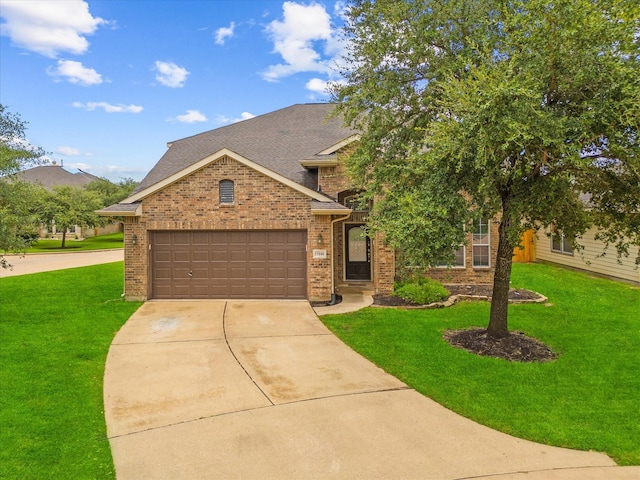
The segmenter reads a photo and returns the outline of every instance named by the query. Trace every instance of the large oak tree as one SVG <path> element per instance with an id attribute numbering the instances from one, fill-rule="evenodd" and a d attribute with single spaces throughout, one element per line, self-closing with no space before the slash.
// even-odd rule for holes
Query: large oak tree
<path id="1" fill-rule="evenodd" d="M 479 217 L 494 218 L 499 225 L 499 240 L 488 334 L 497 338 L 508 336 L 508 296 L 513 251 L 526 229 L 549 227 L 577 239 L 592 225 L 600 228 L 602 240 L 620 254 L 628 254 L 629 245 L 640 243 L 640 25 L 640 4 L 633 0 L 403 0 L 354 0 L 348 9 L 345 33 L 349 47 L 342 73 L 347 83 L 334 85 L 333 97 L 348 123 L 362 130 L 361 140 L 348 162 L 350 174 L 369 197 L 378 199 L 371 216 L 371 228 L 383 231 L 392 245 L 402 249 L 411 265 L 428 265 L 449 255 L 464 239 L 463 225 L 471 226 Z"/>

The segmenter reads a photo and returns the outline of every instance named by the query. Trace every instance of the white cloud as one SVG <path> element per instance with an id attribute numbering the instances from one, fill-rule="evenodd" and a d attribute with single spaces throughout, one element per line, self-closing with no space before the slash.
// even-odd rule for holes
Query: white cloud
<path id="1" fill-rule="evenodd" d="M 122 104 L 117 105 L 113 105 L 106 102 L 89 102 L 85 103 L 79 102 L 73 102 L 72 106 L 76 108 L 80 108 L 84 109 L 88 111 L 93 111 L 101 107 L 105 112 L 110 113 L 138 113 L 143 110 L 143 106 L 137 106 L 132 104 L 127 106 Z"/>
<path id="2" fill-rule="evenodd" d="M 273 81 L 300 72 L 311 72 L 330 73 L 331 69 L 332 57 L 338 54 L 340 49 L 340 43 L 334 30 L 331 25 L 331 18 L 323 5 L 312 3 L 308 5 L 299 4 L 292 1 L 286 1 L 283 5 L 283 21 L 275 20 L 268 25 L 266 30 L 274 44 L 274 52 L 281 55 L 284 63 L 269 66 L 263 74 L 264 80 Z M 318 42 L 324 42 L 324 49 L 320 51 L 315 50 Z"/>
<path id="3" fill-rule="evenodd" d="M 186 69 L 175 64 L 176 63 L 169 62 L 155 61 L 155 69 L 157 72 L 156 78 L 162 85 L 173 88 L 183 87 L 188 75 L 191 74 Z"/>
<path id="4" fill-rule="evenodd" d="M 71 83 L 72 83 L 84 86 L 97 85 L 103 83 L 102 75 L 96 72 L 96 70 L 89 68 L 83 66 L 81 62 L 69 60 L 58 60 L 58 65 L 55 69 L 50 67 L 47 71 L 48 74 L 55 77 L 65 77 Z"/>
<path id="5" fill-rule="evenodd" d="M 78 0 L 53 1 L 49 0 L 3 0 L 0 14 L 6 21 L 0 25 L 0 34 L 10 37 L 13 43 L 18 46 L 52 58 L 56 57 L 59 52 L 68 52 L 74 54 L 84 54 L 90 45 L 85 36 L 93 34 L 100 25 L 109 23 L 99 17 L 93 17 L 89 11 L 89 5 L 84 1 Z"/>
<path id="6" fill-rule="evenodd" d="M 169 120 L 176 120 L 182 123 L 187 123 L 192 124 L 190 123 L 207 122 L 207 117 L 203 114 L 196 110 L 187 110 L 185 114 L 179 115 L 174 118 Z"/>
<path id="7" fill-rule="evenodd" d="M 60 146 L 56 148 L 56 153 L 67 156 L 80 156 L 85 155 L 78 149 L 73 147 L 65 146 Z"/>
<path id="8" fill-rule="evenodd" d="M 235 26 L 235 22 L 231 22 L 229 27 L 222 27 L 215 31 L 215 43 L 219 45 L 224 45 L 227 38 L 233 37 Z"/>
<path id="9" fill-rule="evenodd" d="M 313 78 L 306 83 L 305 87 L 312 92 L 316 93 L 327 94 L 328 81 L 317 78 Z"/>
<path id="10" fill-rule="evenodd" d="M 250 119 L 255 117 L 255 115 L 249 112 L 242 112 L 239 118 L 232 119 L 227 117 L 223 115 L 216 115 L 216 123 L 220 125 L 236 123 L 241 121 Z"/>

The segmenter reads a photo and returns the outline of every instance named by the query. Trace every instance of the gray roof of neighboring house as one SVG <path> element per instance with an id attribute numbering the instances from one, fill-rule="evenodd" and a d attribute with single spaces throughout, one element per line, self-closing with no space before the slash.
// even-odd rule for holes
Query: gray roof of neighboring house
<path id="1" fill-rule="evenodd" d="M 62 167 L 58 165 L 42 165 L 17 173 L 18 179 L 32 183 L 40 183 L 44 188 L 51 189 L 56 186 L 84 186 L 100 178 L 80 170 L 76 173 L 72 173 L 66 170 Z"/>
<path id="2" fill-rule="evenodd" d="M 341 118 L 329 117 L 334 108 L 334 104 L 325 103 L 321 104 L 298 104 L 213 130 L 172 142 L 168 150 L 142 181 L 134 192 L 135 193 L 150 187 L 214 153 L 226 148 L 293 181 L 309 188 L 316 189 L 317 179 L 314 173 L 307 170 L 298 162 L 308 159 L 348 138 L 357 132 L 345 126 Z"/>

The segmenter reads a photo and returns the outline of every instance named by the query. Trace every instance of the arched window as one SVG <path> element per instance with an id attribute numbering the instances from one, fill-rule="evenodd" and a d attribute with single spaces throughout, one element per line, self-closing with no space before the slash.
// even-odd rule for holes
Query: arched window
<path id="1" fill-rule="evenodd" d="M 219 182 L 219 199 L 221 204 L 234 204 L 234 182 L 231 180 L 223 180 Z"/>

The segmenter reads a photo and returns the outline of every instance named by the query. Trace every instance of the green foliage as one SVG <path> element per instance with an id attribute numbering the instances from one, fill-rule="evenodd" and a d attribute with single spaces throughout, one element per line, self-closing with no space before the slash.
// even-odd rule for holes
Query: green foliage
<path id="1" fill-rule="evenodd" d="M 117 263 L 12 277 L 0 278 L 0 384 L 0 479 L 104 479 L 115 478 L 103 411 L 103 382 L 106 357 L 114 335 L 140 304 L 123 301 L 120 296 L 122 292 L 123 263 Z"/>
<path id="2" fill-rule="evenodd" d="M 130 178 L 125 178 L 116 183 L 115 183 L 103 178 L 101 178 L 90 183 L 85 187 L 88 191 L 97 193 L 101 200 L 102 207 L 104 207 L 119 203 L 122 200 L 128 197 L 138 184 L 139 183 Z"/>
<path id="3" fill-rule="evenodd" d="M 29 163 L 36 163 L 45 153 L 41 148 L 33 147 L 27 142 L 25 134 L 26 122 L 22 121 L 19 115 L 8 112 L 5 106 L 0 103 L 0 177 L 16 173 Z"/>
<path id="4" fill-rule="evenodd" d="M 84 227 L 89 226 L 98 225 L 100 221 L 100 217 L 94 212 L 102 207 L 100 196 L 95 192 L 90 191 L 82 187 L 63 185 L 65 186 L 55 186 L 51 192 L 47 192 L 40 206 L 41 217 L 47 222 L 55 222 L 56 228 L 64 232 L 62 246 L 64 249 L 65 243 L 66 230 L 75 225 Z"/>
<path id="5" fill-rule="evenodd" d="M 605 452 L 622 465 L 640 465 L 640 410 L 637 405 L 640 388 L 640 324 L 640 289 L 623 283 L 591 277 L 585 274 L 542 264 L 515 264 L 513 270 L 513 286 L 539 292 L 548 297 L 550 303 L 511 305 L 510 320 L 514 328 L 542 341 L 561 356 L 554 362 L 534 364 L 514 363 L 500 359 L 478 356 L 450 346 L 441 336 L 445 330 L 479 326 L 490 310 L 487 302 L 462 302 L 444 309 L 410 310 L 387 308 L 369 308 L 351 314 L 321 316 L 322 321 L 347 344 L 385 370 L 425 395 L 464 416 L 509 434 L 550 445 Z"/>
<path id="6" fill-rule="evenodd" d="M 36 236 L 39 222 L 36 206 L 38 200 L 43 194 L 43 189 L 15 179 L 12 175 L 30 163 L 36 163 L 44 153 L 42 149 L 33 147 L 28 144 L 25 135 L 26 124 L 18 115 L 7 112 L 5 107 L 0 103 L 0 268 L 6 268 L 8 265 L 4 257 L 5 253 L 23 253 Z"/>
<path id="7" fill-rule="evenodd" d="M 347 122 L 362 131 L 361 139 L 347 164 L 355 184 L 377 202 L 370 217 L 372 231 L 383 231 L 391 245 L 404 251 L 412 265 L 430 265 L 459 246 L 463 227 L 474 216 L 499 218 L 501 235 L 496 262 L 496 285 L 508 284 L 512 251 L 526 229 L 554 225 L 570 237 L 578 236 L 593 224 L 603 229 L 602 239 L 624 253 L 631 244 L 640 244 L 640 35 L 640 3 L 622 0 L 518 0 L 514 2 L 487 0 L 441 2 L 433 0 L 352 0 L 345 34 L 351 44 L 342 73 L 347 83 L 334 85 L 334 99 Z M 506 294 L 493 298 L 506 317 Z M 589 210 L 579 196 L 589 192 Z"/>
<path id="8" fill-rule="evenodd" d="M 442 284 L 434 280 L 424 277 L 417 277 L 403 282 L 397 282 L 394 286 L 394 290 L 393 295 L 412 302 L 419 305 L 425 305 L 441 301 L 447 298 L 450 293 Z"/>

